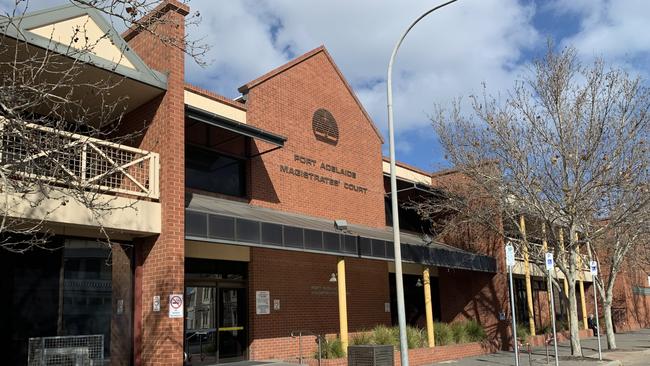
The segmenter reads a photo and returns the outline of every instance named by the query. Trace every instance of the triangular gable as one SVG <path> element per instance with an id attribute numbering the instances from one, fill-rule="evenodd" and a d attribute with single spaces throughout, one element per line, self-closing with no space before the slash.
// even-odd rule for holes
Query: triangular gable
<path id="1" fill-rule="evenodd" d="M 380 132 L 353 90 L 325 47 L 322 45 L 296 58 L 283 65 L 278 67 L 238 88 L 239 93 L 246 94 L 251 89 L 260 84 L 278 75 L 307 60 L 320 53 L 324 54 L 333 68 L 336 72 L 352 97 L 374 130 L 381 142 L 385 142 Z"/>
<path id="2" fill-rule="evenodd" d="M 148 67 L 136 53 L 132 51 L 126 42 L 97 9 L 74 4 L 70 4 L 30 13 L 14 19 L 12 24 L 8 24 L 7 18 L 1 19 L 2 27 L 1 31 L 13 38 L 47 49 L 76 58 L 82 61 L 164 90 L 167 86 L 167 80 L 166 76 Z M 82 50 L 86 47 L 90 47 L 85 51 L 71 53 L 69 49 Z"/>

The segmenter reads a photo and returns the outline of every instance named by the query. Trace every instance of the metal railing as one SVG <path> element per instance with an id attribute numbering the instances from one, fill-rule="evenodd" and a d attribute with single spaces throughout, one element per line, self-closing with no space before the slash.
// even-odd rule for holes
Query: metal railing
<path id="1" fill-rule="evenodd" d="M 545 265 L 545 253 L 543 249 L 543 245 L 540 243 L 532 242 L 528 242 L 529 258 L 530 263 L 537 264 L 543 266 Z M 589 256 L 586 254 L 580 254 L 579 256 L 581 260 L 582 268 L 580 268 L 584 271 L 589 271 Z M 515 245 L 515 258 L 519 261 L 524 261 L 524 258 L 522 245 Z"/>
<path id="2" fill-rule="evenodd" d="M 0 163 L 4 169 L 14 176 L 67 186 L 74 186 L 89 190 L 155 199 L 159 199 L 159 154 L 91 137 L 29 123 L 19 128 L 8 128 L 7 122 L 0 119 Z"/>
<path id="3" fill-rule="evenodd" d="M 86 335 L 84 336 L 62 336 L 30 338 L 28 346 L 28 366 L 98 366 L 103 365 L 104 357 L 104 335 Z"/>

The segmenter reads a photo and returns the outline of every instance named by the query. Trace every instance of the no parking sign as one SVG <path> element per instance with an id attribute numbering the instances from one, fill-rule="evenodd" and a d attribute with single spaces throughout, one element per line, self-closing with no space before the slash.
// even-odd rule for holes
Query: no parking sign
<path id="1" fill-rule="evenodd" d="M 183 316 L 183 295 L 181 294 L 173 294 L 169 296 L 169 318 L 182 318 Z"/>

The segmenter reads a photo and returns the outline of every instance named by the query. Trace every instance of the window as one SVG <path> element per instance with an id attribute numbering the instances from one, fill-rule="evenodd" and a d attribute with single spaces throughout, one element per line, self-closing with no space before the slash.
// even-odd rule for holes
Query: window
<path id="1" fill-rule="evenodd" d="M 211 288 L 203 288 L 202 295 L 202 303 L 205 304 L 210 304 L 212 301 L 211 292 Z"/>
<path id="2" fill-rule="evenodd" d="M 225 155 L 213 150 L 196 146 L 188 145 L 186 148 L 186 186 L 188 187 L 205 191 L 240 197 L 245 196 L 246 192 L 245 181 L 245 160 L 232 157 Z"/>

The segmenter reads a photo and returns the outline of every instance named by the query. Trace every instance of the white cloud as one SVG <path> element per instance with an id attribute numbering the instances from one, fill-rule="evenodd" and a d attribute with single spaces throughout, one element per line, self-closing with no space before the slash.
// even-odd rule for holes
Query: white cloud
<path id="1" fill-rule="evenodd" d="M 399 2 L 367 0 L 298 1 L 282 0 L 228 3 L 228 7 L 216 8 L 210 0 L 194 0 L 190 5 L 205 17 L 199 30 L 214 47 L 211 56 L 217 61 L 206 70 L 191 67 L 187 78 L 231 97 L 236 87 L 287 61 L 290 55 L 299 55 L 321 44 L 326 46 L 379 127 L 384 129 L 386 117 L 385 72 L 392 47 L 408 24 L 432 5 L 413 0 Z M 395 113 L 398 131 L 428 128 L 427 114 L 431 113 L 434 103 L 447 103 L 451 99 L 477 89 L 485 81 L 495 88 L 508 87 L 516 73 L 522 50 L 534 46 L 539 37 L 531 24 L 533 9 L 513 0 L 486 0 L 482 1 L 460 1 L 430 15 L 414 28 L 400 50 L 394 73 Z"/>
<path id="2" fill-rule="evenodd" d="M 645 0 L 637 0 L 615 1 L 607 0 L 589 1 L 582 0 L 578 1 L 557 1 L 553 3 L 551 8 L 559 14 L 566 13 L 576 15 L 580 22 L 580 30 L 575 34 L 563 40 L 562 45 L 574 45 L 583 59 L 590 59 L 595 56 L 604 58 L 609 62 L 632 69 L 636 72 L 648 74 L 647 63 L 650 59 L 650 34 L 647 30 L 650 11 L 650 2 Z"/>

